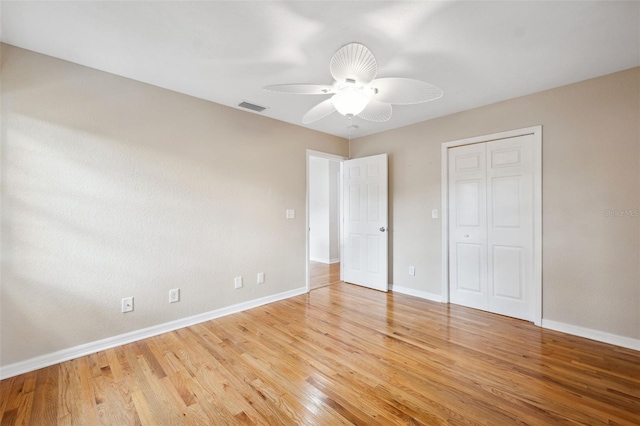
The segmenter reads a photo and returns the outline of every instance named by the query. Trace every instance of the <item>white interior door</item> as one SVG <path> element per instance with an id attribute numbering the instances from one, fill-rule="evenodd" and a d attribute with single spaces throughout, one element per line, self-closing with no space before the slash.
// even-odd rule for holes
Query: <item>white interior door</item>
<path id="1" fill-rule="evenodd" d="M 534 321 L 533 282 L 533 223 L 534 219 L 533 180 L 533 135 L 526 135 L 449 149 L 449 268 L 451 302 L 527 320 Z"/>
<path id="2" fill-rule="evenodd" d="M 488 270 L 489 311 L 530 321 L 534 320 L 532 291 L 533 269 L 533 135 L 527 135 L 487 143 L 487 184 Z"/>
<path id="3" fill-rule="evenodd" d="M 344 161 L 343 166 L 343 206 L 344 210 L 343 265 L 342 271 L 344 281 L 382 291 L 388 291 L 388 186 L 387 154 L 373 156 Z"/>
<path id="4" fill-rule="evenodd" d="M 479 309 L 487 310 L 487 232 L 486 209 L 486 144 L 476 144 L 449 149 L 449 216 L 450 229 L 449 233 L 450 289 L 451 302 Z"/>

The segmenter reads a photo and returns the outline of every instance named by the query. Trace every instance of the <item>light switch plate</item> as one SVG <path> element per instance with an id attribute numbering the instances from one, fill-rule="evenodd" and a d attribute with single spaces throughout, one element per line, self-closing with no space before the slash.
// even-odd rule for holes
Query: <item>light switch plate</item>
<path id="1" fill-rule="evenodd" d="M 287 209 L 286 212 L 286 218 L 289 219 L 294 219 L 295 217 L 295 210 L 293 209 Z"/>
<path id="2" fill-rule="evenodd" d="M 433 209 L 431 215 L 432 219 L 438 219 L 439 215 L 439 213 L 437 209 Z"/>

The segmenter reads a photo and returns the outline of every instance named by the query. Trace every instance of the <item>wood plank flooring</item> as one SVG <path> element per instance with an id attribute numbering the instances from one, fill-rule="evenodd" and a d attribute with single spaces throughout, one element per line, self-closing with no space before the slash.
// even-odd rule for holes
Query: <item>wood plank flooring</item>
<path id="1" fill-rule="evenodd" d="M 340 282 L 340 263 L 327 264 L 319 262 L 310 261 L 310 289 L 316 289 L 328 285 L 335 284 Z"/>
<path id="2" fill-rule="evenodd" d="M 453 305 L 443 305 L 400 294 L 386 294 L 339 282 L 299 296 L 67 362 L 0 382 L 0 416 L 2 425 L 97 425 L 223 425 L 246 424 L 275 425 L 355 425 L 436 424 L 471 425 L 640 424 L 640 352 L 624 349 L 542 329 L 525 322 Z"/>

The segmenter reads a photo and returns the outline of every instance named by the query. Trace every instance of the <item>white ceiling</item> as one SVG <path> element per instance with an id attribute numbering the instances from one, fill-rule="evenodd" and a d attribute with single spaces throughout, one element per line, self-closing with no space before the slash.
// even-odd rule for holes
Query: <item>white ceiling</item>
<path id="1" fill-rule="evenodd" d="M 1 1 L 1 37 L 2 42 L 233 107 L 243 100 L 268 107 L 261 115 L 302 126 L 302 115 L 326 96 L 290 95 L 262 91 L 264 85 L 287 83 L 332 83 L 328 62 L 335 51 L 351 41 L 366 44 L 378 59 L 378 77 L 407 77 L 426 81 L 442 88 L 445 95 L 439 100 L 413 106 L 394 106 L 392 119 L 385 123 L 373 123 L 354 118 L 357 128 L 350 137 L 359 137 L 618 71 L 640 65 L 640 1 L 564 1 L 560 2 L 524 1 L 424 1 L 420 2 L 322 1 L 195 1 L 137 1 L 115 2 L 79 1 Z M 347 138 L 347 119 L 337 113 L 305 127 Z"/>

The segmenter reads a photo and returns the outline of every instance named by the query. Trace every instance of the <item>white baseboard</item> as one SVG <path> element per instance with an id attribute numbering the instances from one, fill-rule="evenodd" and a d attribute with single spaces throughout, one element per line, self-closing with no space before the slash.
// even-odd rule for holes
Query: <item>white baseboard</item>
<path id="1" fill-rule="evenodd" d="M 423 291 L 413 289 L 405 287 L 394 285 L 390 285 L 389 288 L 391 291 L 413 296 L 424 299 L 432 301 L 442 303 L 442 296 L 435 294 Z"/>
<path id="2" fill-rule="evenodd" d="M 154 336 L 231 314 L 239 312 L 306 293 L 306 289 L 304 287 L 256 299 L 196 315 L 115 336 L 47 354 L 39 356 L 26 360 L 0 367 L 0 380 L 46 367 L 83 356 Z"/>
<path id="3" fill-rule="evenodd" d="M 323 258 L 310 257 L 309 261 L 316 262 L 326 264 L 330 264 L 339 263 L 340 261 L 340 259 L 339 258 L 335 258 L 331 259 Z"/>
<path id="4" fill-rule="evenodd" d="M 582 327 L 555 321 L 543 319 L 542 322 L 542 327 L 548 329 L 565 333 L 601 342 L 635 350 L 640 350 L 640 339 L 636 339 Z"/>

